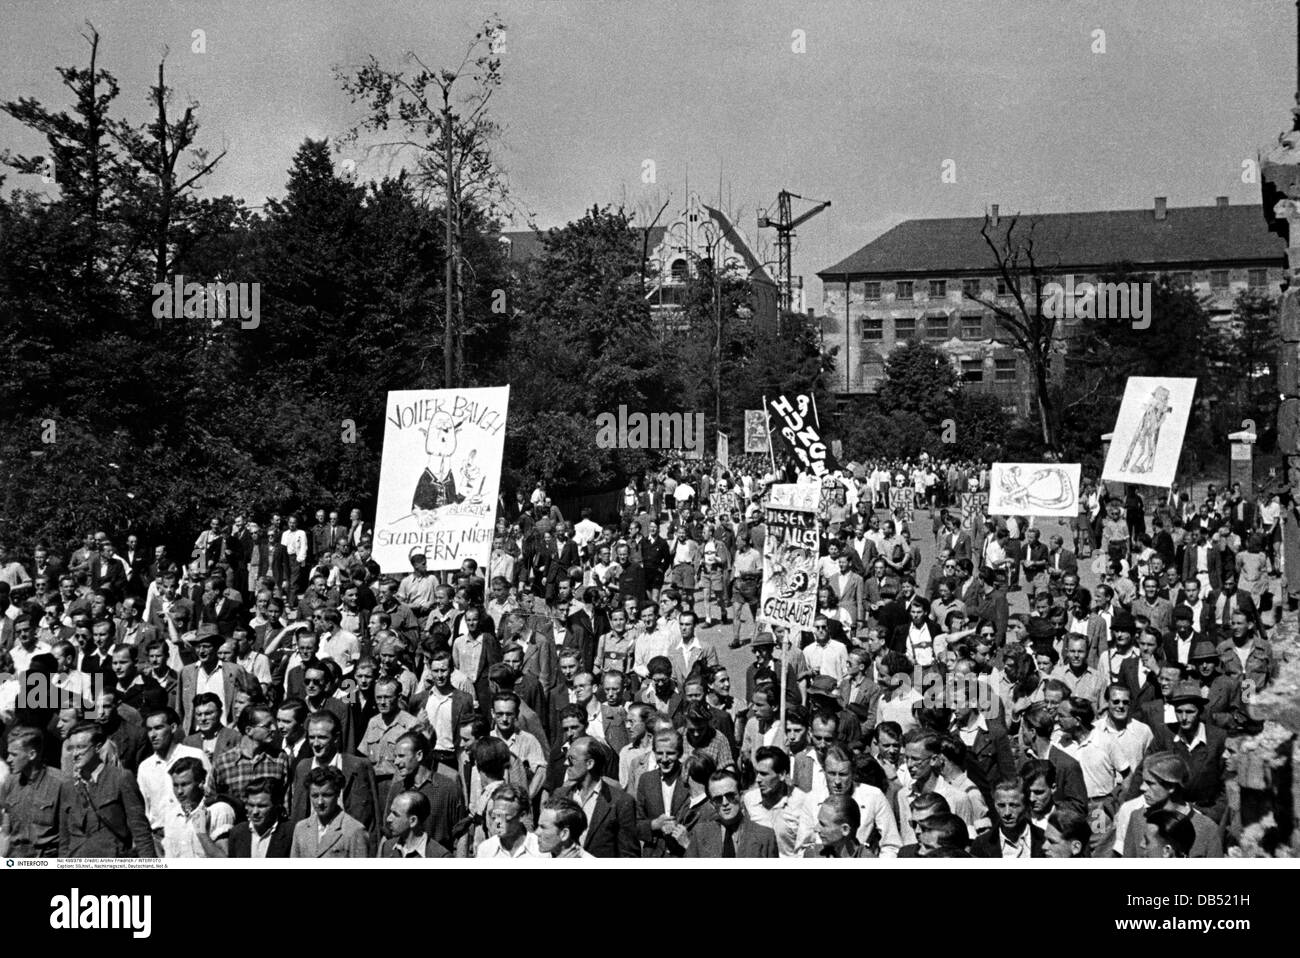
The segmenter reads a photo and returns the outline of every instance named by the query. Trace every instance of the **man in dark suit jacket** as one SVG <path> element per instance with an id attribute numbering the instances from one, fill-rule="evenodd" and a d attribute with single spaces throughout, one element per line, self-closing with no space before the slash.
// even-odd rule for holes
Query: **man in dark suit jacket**
<path id="1" fill-rule="evenodd" d="M 316 713 L 307 720 L 307 739 L 313 753 L 312 759 L 299 762 L 294 772 L 290 806 L 290 819 L 295 826 L 312 815 L 307 784 L 308 773 L 315 767 L 334 765 L 341 770 L 344 780 L 344 787 L 340 802 L 344 811 L 363 826 L 372 837 L 372 843 L 377 846 L 380 829 L 380 801 L 372 765 L 366 758 L 340 753 L 340 730 L 337 718 L 331 713 Z"/>
<path id="2" fill-rule="evenodd" d="M 283 785 L 275 778 L 254 779 L 244 790 L 243 806 L 249 820 L 235 824 L 230 834 L 228 853 L 229 858 L 253 858 L 252 849 L 254 828 L 259 839 L 271 833 L 264 858 L 289 858 L 292 843 L 293 825 L 283 816 Z"/>
<path id="3" fill-rule="evenodd" d="M 1223 571 L 1220 552 L 1213 545 L 1208 543 L 1205 530 L 1201 528 L 1194 535 L 1189 534 L 1182 547 L 1182 554 L 1180 560 L 1181 579 L 1185 582 L 1189 579 L 1198 579 L 1198 551 L 1201 546 L 1206 548 L 1205 568 L 1208 574 L 1210 589 L 1218 589 L 1221 585 L 1221 578 Z"/>
<path id="4" fill-rule="evenodd" d="M 566 646 L 580 649 L 583 654 L 583 668 L 588 671 L 593 671 L 595 667 L 595 654 L 598 637 L 610 631 L 609 620 L 604 610 L 596 606 L 600 593 L 596 587 L 588 587 L 582 594 L 583 604 L 565 618 L 566 634 Z"/>
<path id="5" fill-rule="evenodd" d="M 351 512 L 348 530 L 348 540 L 354 549 L 360 545 L 362 539 L 373 535 L 373 524 L 363 521 L 361 511 L 354 508 Z"/>
<path id="6" fill-rule="evenodd" d="M 225 707 L 224 721 L 228 724 L 234 724 L 235 717 L 233 713 L 235 694 L 241 688 L 251 693 L 260 691 L 257 681 L 236 663 L 218 661 L 217 653 L 221 640 L 211 626 L 205 626 L 194 642 L 199 661 L 185 666 L 181 671 L 178 681 L 177 711 L 182 720 L 181 728 L 188 733 L 194 730 L 194 721 L 192 703 L 199 690 L 200 679 L 219 671 L 223 674 L 223 699 Z"/>
<path id="7" fill-rule="evenodd" d="M 689 787 L 681 768 L 681 747 L 679 734 L 672 732 L 661 732 L 664 743 L 676 741 L 676 755 L 666 768 L 662 763 L 641 775 L 638 780 L 636 790 L 636 820 L 638 837 L 643 846 L 643 856 L 648 858 L 683 857 L 684 849 L 670 827 L 675 819 L 686 809 L 689 799 Z M 670 804 L 666 809 L 663 800 L 663 784 L 665 780 L 673 781 Z"/>
<path id="8" fill-rule="evenodd" d="M 971 856 L 975 858 L 1045 858 L 1043 847 L 1044 831 L 1031 823 L 1023 788 L 1017 781 L 1015 787 L 995 788 L 991 808 L 992 816 L 996 826 L 975 839 L 970 848 Z"/>
<path id="9" fill-rule="evenodd" d="M 242 602 L 237 591 L 227 588 L 225 577 L 217 575 L 209 578 L 198 608 L 198 621 L 200 625 L 207 624 L 214 626 L 219 634 L 224 638 L 230 637 L 237 625 L 242 624 L 244 619 Z"/>
<path id="10" fill-rule="evenodd" d="M 965 705 L 954 711 L 952 735 L 961 739 L 966 746 L 963 769 L 991 807 L 993 800 L 992 789 L 998 782 L 1014 778 L 1016 769 L 1007 728 L 1001 718 L 987 718 L 982 711 L 973 705 Z"/>
<path id="11" fill-rule="evenodd" d="M 1047 568 L 1049 591 L 1054 595 L 1059 594 L 1065 575 L 1078 575 L 1078 564 L 1076 554 L 1065 547 L 1063 538 L 1057 534 L 1050 538 L 1050 547 L 1047 557 Z"/>
<path id="12" fill-rule="evenodd" d="M 846 675 L 841 681 L 838 689 L 840 701 L 844 703 L 846 708 L 858 716 L 864 734 L 869 732 L 874 728 L 878 703 L 882 694 L 881 688 L 871 677 L 870 656 L 864 652 L 858 656 L 851 650 L 849 657 L 850 674 Z"/>
<path id="13" fill-rule="evenodd" d="M 111 604 L 119 602 L 124 596 L 127 584 L 127 572 L 125 566 L 115 555 L 111 544 L 105 543 L 101 548 L 100 554 L 92 559 L 90 565 L 90 586 L 93 592 L 102 591 L 108 596 Z"/>
<path id="14" fill-rule="evenodd" d="M 939 544 L 940 548 L 948 550 L 954 559 L 970 558 L 972 554 L 972 544 L 970 535 L 960 530 L 960 520 L 950 516 L 945 522 L 946 528 Z"/>
<path id="15" fill-rule="evenodd" d="M 69 738 L 74 766 L 73 775 L 60 783 L 58 796 L 60 829 L 58 854 L 60 858 L 154 858 L 158 856 L 140 790 L 133 776 L 123 768 L 103 764 L 98 751 L 104 742 L 103 730 L 93 723 L 83 722 L 74 728 Z"/>
<path id="16" fill-rule="evenodd" d="M 914 655 L 909 648 L 909 635 L 913 626 L 924 629 L 928 634 L 931 643 L 943 635 L 943 630 L 932 620 L 928 616 L 929 612 L 928 603 L 918 595 L 908 601 L 906 618 L 893 627 L 888 640 L 888 645 L 890 649 L 914 659 Z M 933 647 L 930 652 L 933 656 Z"/>
<path id="17" fill-rule="evenodd" d="M 658 534 L 657 522 L 652 519 L 648 526 L 649 534 L 641 541 L 641 564 L 645 572 L 645 579 L 648 589 L 656 591 L 662 587 L 671 559 L 671 554 L 668 542 Z"/>
<path id="18" fill-rule="evenodd" d="M 1225 631 L 1230 627 L 1232 613 L 1238 611 L 1245 613 L 1248 621 L 1254 623 L 1258 621 L 1258 611 L 1251 596 L 1237 588 L 1237 576 L 1235 571 L 1225 570 L 1222 576 L 1223 583 L 1221 588 L 1210 592 L 1206 599 L 1215 625 Z"/>
<path id="19" fill-rule="evenodd" d="M 430 837 L 425 826 L 430 814 L 426 795 L 420 791 L 402 790 L 394 794 L 385 821 L 389 836 L 381 842 L 377 858 L 449 858 L 453 855 L 444 844 Z"/>
<path id="20" fill-rule="evenodd" d="M 1120 667 L 1119 681 L 1128 687 L 1132 696 L 1131 710 L 1140 715 L 1144 705 L 1161 698 L 1160 675 L 1160 664 L 1152 657 L 1144 663 L 1142 659 L 1141 643 L 1144 637 L 1139 637 L 1139 655 L 1130 657 L 1124 660 Z M 1143 670 L 1139 672 L 1139 665 L 1146 665 Z"/>
<path id="21" fill-rule="evenodd" d="M 122 556 L 127 565 L 128 573 L 125 589 L 126 594 L 142 600 L 146 593 L 149 580 L 149 566 L 150 558 L 139 544 L 138 539 L 135 535 L 129 535 L 126 541 L 126 548 Z"/>
<path id="22" fill-rule="evenodd" d="M 778 858 L 778 852 L 774 832 L 769 828 L 758 825 L 749 819 L 745 813 L 738 774 L 728 768 L 714 773 L 708 784 L 708 795 L 717 812 L 716 818 L 699 821 L 690 832 L 685 858 Z"/>
<path id="23" fill-rule="evenodd" d="M 1051 743 L 1051 736 L 1055 728 L 1055 716 L 1053 710 L 1044 703 L 1040 702 L 1030 707 L 1022 716 L 1022 741 L 1025 759 L 1048 761 L 1055 769 L 1055 785 L 1053 789 L 1053 801 L 1058 806 L 1072 808 L 1082 815 L 1087 815 L 1089 807 L 1086 785 L 1079 762 L 1059 747 Z"/>
<path id="24" fill-rule="evenodd" d="M 1223 775 L 1224 753 L 1227 733 L 1222 729 L 1204 722 L 1203 717 L 1207 702 L 1196 679 L 1178 682 L 1167 699 L 1175 708 L 1176 724 L 1162 724 L 1153 729 L 1152 751 L 1173 751 L 1186 762 L 1190 773 L 1187 800 L 1214 822 L 1222 822 L 1227 805 Z"/>
<path id="25" fill-rule="evenodd" d="M 624 596 L 634 598 L 640 603 L 644 603 L 647 599 L 648 592 L 645 571 L 642 566 L 631 561 L 626 546 L 620 546 L 618 550 L 618 556 L 616 560 L 621 570 L 618 579 L 617 585 L 619 593 Z"/>
<path id="26" fill-rule="evenodd" d="M 609 748 L 586 735 L 575 740 L 568 749 L 568 773 L 565 785 L 556 792 L 556 797 L 570 798 L 582 807 L 585 797 L 596 793 L 582 845 L 585 851 L 597 858 L 637 858 L 641 853 L 637 835 L 636 803 L 628 793 L 603 775 L 613 755 Z"/>

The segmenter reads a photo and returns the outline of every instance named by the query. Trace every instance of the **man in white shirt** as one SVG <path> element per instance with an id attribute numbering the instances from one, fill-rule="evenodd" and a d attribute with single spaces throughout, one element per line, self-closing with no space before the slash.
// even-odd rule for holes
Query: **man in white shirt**
<path id="1" fill-rule="evenodd" d="M 817 816 L 822 803 L 830 797 L 842 797 L 851 795 L 861 814 L 857 840 L 863 844 L 878 844 L 880 858 L 896 858 L 902 843 L 894 815 L 883 792 L 870 784 L 854 784 L 852 756 L 840 746 L 831 746 L 821 758 L 822 774 L 815 782 L 800 810 L 797 841 L 798 856 L 817 842 Z M 874 832 L 875 842 L 870 842 Z"/>
<path id="2" fill-rule="evenodd" d="M 808 793 L 794 786 L 789 780 L 790 758 L 784 750 L 776 746 L 761 746 L 755 753 L 755 784 L 743 794 L 746 815 L 755 823 L 772 829 L 776 838 L 779 858 L 801 858 L 800 841 L 800 824 L 808 817 L 805 810 L 810 801 Z"/>
<path id="3" fill-rule="evenodd" d="M 574 528 L 573 540 L 582 551 L 602 531 L 600 525 L 592 520 L 590 508 L 582 508 L 581 513 L 581 518 Z"/>
<path id="4" fill-rule="evenodd" d="M 163 826 L 162 844 L 164 856 L 168 858 L 223 858 L 227 856 L 228 836 L 235 823 L 235 812 L 231 805 L 223 801 L 215 801 L 209 804 L 204 801 L 204 786 L 209 770 L 203 760 L 192 757 L 176 759 L 169 772 L 176 803 L 167 810 Z"/>
<path id="5" fill-rule="evenodd" d="M 1097 734 L 1094 725 L 1095 714 L 1091 703 L 1079 698 L 1071 698 L 1057 713 L 1057 723 L 1062 733 L 1060 747 L 1069 755 L 1077 760 L 1082 768 L 1091 811 L 1096 812 L 1098 806 L 1110 799 L 1129 772 L 1127 760 L 1113 737 Z"/>
<path id="6" fill-rule="evenodd" d="M 37 640 L 35 630 L 29 616 L 24 614 L 17 617 L 13 622 L 14 643 L 10 651 L 15 674 L 20 674 L 28 671 L 32 657 L 39 654 L 51 652 L 49 644 Z"/>
<path id="7" fill-rule="evenodd" d="M 287 521 L 288 528 L 281 536 L 281 545 L 285 548 L 288 562 L 288 604 L 292 605 L 298 588 L 301 571 L 307 562 L 308 540 L 306 532 L 298 528 L 297 517 L 290 514 Z"/>
<path id="8" fill-rule="evenodd" d="M 536 858 L 545 857 L 540 849 L 536 835 L 527 831 L 522 817 L 529 804 L 528 796 L 513 786 L 507 784 L 499 787 L 493 795 L 490 814 L 490 828 L 497 832 L 479 845 L 475 858 Z"/>
<path id="9" fill-rule="evenodd" d="M 176 801 L 170 775 L 171 769 L 179 759 L 187 757 L 199 760 L 205 768 L 209 767 L 207 756 L 202 749 L 181 744 L 178 737 L 179 719 L 173 710 L 165 709 L 148 714 L 144 719 L 145 729 L 152 751 L 149 757 L 141 761 L 136 774 L 137 781 L 144 800 L 146 816 L 157 838 L 161 838 L 162 831 Z"/>
<path id="10" fill-rule="evenodd" d="M 1017 782 L 1013 788 L 1009 783 L 1007 787 L 995 786 L 993 794 L 996 827 L 993 832 L 997 840 L 996 848 L 1000 851 L 1000 858 L 1020 858 L 1043 857 L 1042 836 L 1034 834 L 1035 830 L 1030 821 L 1029 812 L 1022 787 Z"/>
<path id="11" fill-rule="evenodd" d="M 848 649 L 842 642 L 830 640 L 827 617 L 819 613 L 814 620 L 814 642 L 802 649 L 804 657 L 811 674 L 830 676 L 838 683 L 847 672 L 848 662 Z"/>
<path id="12" fill-rule="evenodd" d="M 1182 594 L 1183 598 L 1181 603 L 1174 610 L 1175 625 L 1181 608 L 1190 611 L 1193 631 L 1199 636 L 1206 624 L 1205 620 L 1211 618 L 1212 614 L 1207 608 L 1202 591 L 1200 579 L 1191 578 L 1184 581 Z"/>
<path id="13" fill-rule="evenodd" d="M 950 811 L 966 824 L 968 836 L 975 834 L 975 812 L 966 791 L 951 786 L 941 774 L 940 737 L 934 733 L 921 733 L 904 747 L 903 755 L 908 780 L 898 795 L 898 805 L 901 815 L 899 829 L 901 844 L 915 844 L 918 840 L 912 829 L 907 812 L 916 798 L 923 793 L 936 792 L 947 800 Z"/>
<path id="14" fill-rule="evenodd" d="M 1122 762 L 1131 768 L 1138 768 L 1154 737 L 1151 729 L 1146 723 L 1134 719 L 1132 713 L 1132 692 L 1126 685 L 1115 683 L 1109 686 L 1105 694 L 1106 714 L 1095 726 L 1094 735 L 1112 740 L 1114 747 L 1122 757 Z"/>
<path id="15" fill-rule="evenodd" d="M 341 612 L 335 608 L 325 608 L 318 613 L 322 619 L 314 625 L 320 629 L 320 647 L 324 658 L 331 658 L 338 664 L 344 677 L 351 675 L 356 661 L 361 656 L 361 643 L 356 635 L 341 628 Z"/>
<path id="16" fill-rule="evenodd" d="M 635 639 L 634 670 L 643 680 L 649 677 L 648 664 L 654 657 L 667 657 L 673 645 L 680 642 L 680 630 L 673 628 L 665 628 L 658 622 L 658 608 L 652 603 L 646 602 L 640 610 L 641 632 Z"/>

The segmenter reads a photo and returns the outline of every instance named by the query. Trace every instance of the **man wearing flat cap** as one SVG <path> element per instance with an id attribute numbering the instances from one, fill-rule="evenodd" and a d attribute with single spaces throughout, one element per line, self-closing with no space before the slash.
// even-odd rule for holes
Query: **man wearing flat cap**
<path id="1" fill-rule="evenodd" d="M 1160 725 L 1154 729 L 1153 750 L 1174 752 L 1186 762 L 1189 772 L 1187 800 L 1214 822 L 1221 821 L 1226 807 L 1223 770 L 1226 733 L 1223 729 L 1206 723 L 1203 718 L 1208 702 L 1199 682 L 1193 679 L 1177 682 L 1167 700 L 1174 708 L 1176 723 Z"/>
<path id="2" fill-rule="evenodd" d="M 810 709 L 815 714 L 824 713 L 836 716 L 837 722 L 836 741 L 852 752 L 859 750 L 862 733 L 861 722 L 853 711 L 844 708 L 839 693 L 839 685 L 832 676 L 820 675 L 810 679 L 808 685 L 808 696 Z"/>
<path id="3" fill-rule="evenodd" d="M 1190 654 L 1190 667 L 1207 701 L 1204 713 L 1205 721 L 1230 733 L 1249 732 L 1255 724 L 1245 707 L 1241 692 L 1241 678 L 1222 674 L 1220 667 L 1220 655 L 1214 643 L 1208 639 L 1196 639 Z"/>

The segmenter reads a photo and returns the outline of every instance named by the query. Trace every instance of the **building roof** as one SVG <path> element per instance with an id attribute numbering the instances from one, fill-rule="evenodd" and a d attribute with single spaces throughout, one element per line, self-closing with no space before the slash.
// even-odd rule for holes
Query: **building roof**
<path id="1" fill-rule="evenodd" d="M 740 256 L 745 265 L 747 277 L 751 280 L 769 285 L 776 285 L 764 266 L 726 216 L 718 210 L 702 204 L 703 208 L 720 227 L 726 240 Z"/>
<path id="2" fill-rule="evenodd" d="M 1225 205 L 1167 209 L 1165 220 L 1156 220 L 1153 209 L 1034 214 L 1021 214 L 1012 237 L 1026 240 L 1032 223 L 1035 259 L 1041 269 L 1055 272 L 1066 266 L 1097 271 L 1119 264 L 1166 268 L 1210 262 L 1285 265 L 1284 242 L 1270 232 L 1258 205 Z M 816 274 L 826 282 L 852 277 L 923 273 L 988 272 L 997 269 L 993 255 L 981 233 L 984 217 L 906 220 L 851 255 Z M 1016 215 L 1003 213 L 993 236 L 1001 241 Z"/>

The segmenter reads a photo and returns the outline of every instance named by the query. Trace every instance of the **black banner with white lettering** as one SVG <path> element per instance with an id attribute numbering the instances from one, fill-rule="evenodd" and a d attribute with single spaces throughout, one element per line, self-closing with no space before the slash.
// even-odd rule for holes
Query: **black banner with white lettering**
<path id="1" fill-rule="evenodd" d="M 779 396 L 768 400 L 769 426 L 773 436 L 780 436 L 787 448 L 803 468 L 819 478 L 840 468 L 838 461 L 822 435 L 815 405 L 808 394 L 798 394 L 791 397 Z"/>

